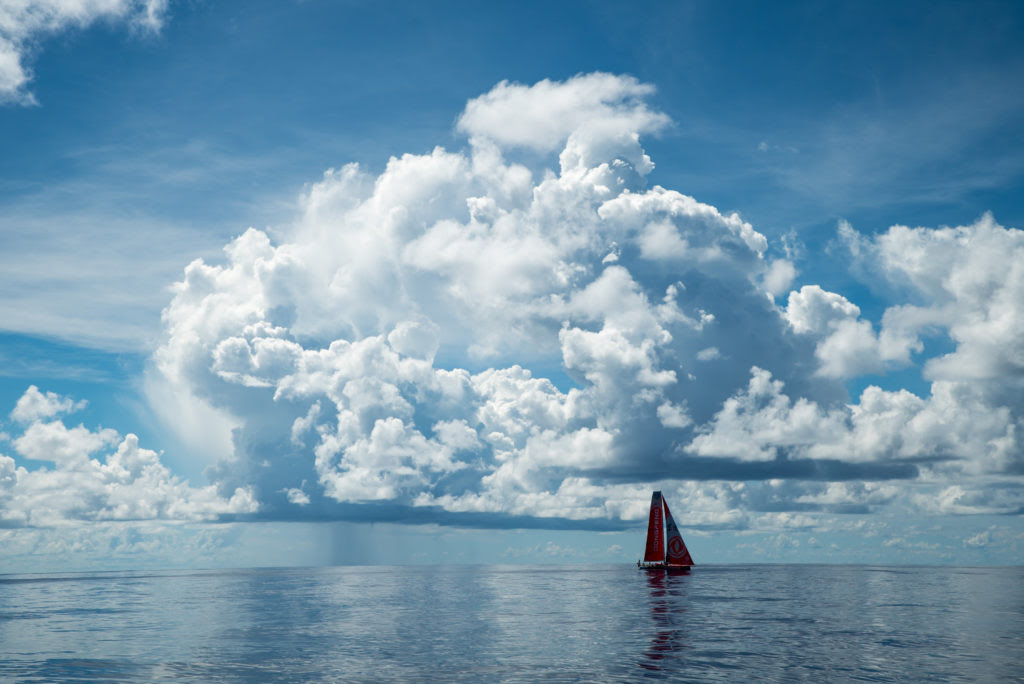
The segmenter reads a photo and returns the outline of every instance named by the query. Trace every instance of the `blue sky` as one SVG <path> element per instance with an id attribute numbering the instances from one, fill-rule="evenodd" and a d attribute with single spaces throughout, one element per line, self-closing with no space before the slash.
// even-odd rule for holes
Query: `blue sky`
<path id="1" fill-rule="evenodd" d="M 0 570 L 177 565 L 633 560 L 650 489 L 665 489 L 698 563 L 758 561 L 1019 563 L 1024 536 L 1024 366 L 1017 341 L 1024 330 L 1024 204 L 1024 14 L 1015 3 L 856 3 L 560 3 L 164 2 L 71 3 L 33 0 L 0 10 L 0 455 Z"/>

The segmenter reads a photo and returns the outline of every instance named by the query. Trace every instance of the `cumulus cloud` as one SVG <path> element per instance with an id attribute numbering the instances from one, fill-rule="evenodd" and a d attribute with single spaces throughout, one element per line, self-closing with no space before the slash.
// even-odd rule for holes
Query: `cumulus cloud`
<path id="1" fill-rule="evenodd" d="M 814 512 L 867 512 L 900 506 L 924 512 L 938 494 L 947 513 L 1013 511 L 1020 489 L 998 487 L 1024 473 L 1020 443 L 1022 395 L 1019 349 L 1022 256 L 1019 231 L 1000 227 L 990 216 L 958 229 L 901 228 L 869 238 L 841 223 L 840 236 L 862 268 L 901 296 L 874 322 L 848 297 L 809 283 L 786 293 L 797 277 L 794 252 L 784 243 L 785 259 L 774 258 L 769 239 L 741 217 L 648 181 L 654 167 L 640 140 L 670 123 L 647 103 L 654 88 L 630 77 L 592 74 L 528 85 L 504 83 L 468 103 L 458 122 L 468 147 L 392 157 L 378 176 L 352 164 L 328 171 L 303 194 L 301 214 L 275 238 L 251 228 L 226 246 L 223 262 L 191 262 L 164 313 L 165 334 L 152 366 L 168 394 L 215 411 L 231 438 L 231 452 L 208 471 L 222 500 L 250 490 L 267 517 L 395 515 L 396 510 L 577 520 L 640 520 L 654 484 L 670 493 L 688 524 L 711 527 L 771 525 L 803 529 Z M 852 400 L 843 381 L 917 363 L 931 336 L 946 334 L 954 351 L 922 363 L 932 386 L 928 395 L 870 386 Z M 955 479 L 963 494 L 947 493 Z"/>
<path id="2" fill-rule="evenodd" d="M 808 336 L 816 340 L 815 355 L 820 363 L 818 373 L 830 377 L 849 378 L 868 373 L 880 373 L 888 367 L 908 364 L 912 351 L 919 351 L 922 345 L 915 335 L 908 335 L 904 327 L 896 326 L 886 327 L 878 334 L 870 322 L 859 318 L 861 309 L 839 294 L 826 291 L 817 285 L 807 285 L 789 293 L 785 316 L 795 332 Z M 890 321 L 893 315 L 887 314 Z"/>
<path id="3" fill-rule="evenodd" d="M 644 99 L 655 91 L 652 85 L 641 83 L 634 78 L 602 73 L 593 73 L 575 77 L 565 82 L 554 82 L 546 79 L 530 86 L 503 81 L 486 94 L 470 101 L 458 121 L 458 129 L 469 136 L 472 141 L 490 141 L 501 146 L 520 146 L 542 151 L 564 151 L 577 156 L 583 152 L 580 148 L 589 141 L 606 146 L 625 141 L 631 148 L 638 144 L 638 135 L 662 129 L 670 122 L 665 114 L 649 109 Z M 565 145 L 574 135 L 576 140 Z"/>
<path id="4" fill-rule="evenodd" d="M 918 302 L 889 308 L 883 318 L 882 329 L 896 337 L 915 341 L 935 331 L 945 332 L 955 345 L 954 351 L 927 361 L 924 372 L 929 379 L 959 382 L 975 382 L 1000 393 L 1019 392 L 1024 386 L 1024 351 L 1019 343 L 1024 327 L 1024 231 L 1001 227 L 991 214 L 985 214 L 972 225 L 934 229 L 895 225 L 884 233 L 871 237 L 862 236 L 846 224 L 839 234 L 865 270 L 911 290 Z"/>
<path id="5" fill-rule="evenodd" d="M 978 390 L 946 382 L 933 384 L 931 398 L 921 398 L 906 390 L 886 391 L 874 385 L 864 390 L 857 403 L 830 410 L 803 398 L 794 401 L 783 392 L 784 384 L 762 369 L 754 368 L 747 388 L 725 402 L 722 409 L 691 443 L 688 450 L 699 455 L 770 461 L 795 458 L 834 459 L 850 463 L 901 460 L 926 463 L 930 472 L 954 471 L 962 475 L 1018 472 L 1020 464 L 1019 419 L 1007 409 L 992 407 Z"/>
<path id="6" fill-rule="evenodd" d="M 31 70 L 26 64 L 33 52 L 38 49 L 38 43 L 49 35 L 73 28 L 83 28 L 98 21 L 125 22 L 135 30 L 156 31 L 160 29 L 168 0 L 13 0 L 0 4 L 0 103 L 9 102 L 25 105 L 35 104 L 36 100 L 27 87 L 32 78 Z"/>
<path id="7" fill-rule="evenodd" d="M 52 392 L 43 393 L 35 385 L 31 385 L 25 393 L 19 399 L 10 415 L 13 420 L 23 423 L 36 421 L 40 419 L 53 417 L 60 414 L 73 412 L 83 409 L 88 403 L 84 400 L 76 402 L 68 398 L 60 396 Z"/>
<path id="8" fill-rule="evenodd" d="M 255 512 L 258 507 L 250 488 L 238 488 L 228 497 L 219 496 L 214 486 L 194 487 L 172 474 L 154 451 L 142 448 L 135 434 L 121 435 L 113 429 L 91 430 L 83 425 L 68 428 L 61 419 L 52 419 L 57 412 L 69 413 L 79 408 L 81 404 L 52 393 L 42 393 L 33 385 L 20 399 L 15 410 L 16 418 L 24 424 L 22 434 L 11 439 L 17 458 L 0 454 L 0 527 L 47 527 L 80 521 L 153 520 L 213 520 L 222 515 Z M 48 465 L 27 469 L 25 461 Z"/>

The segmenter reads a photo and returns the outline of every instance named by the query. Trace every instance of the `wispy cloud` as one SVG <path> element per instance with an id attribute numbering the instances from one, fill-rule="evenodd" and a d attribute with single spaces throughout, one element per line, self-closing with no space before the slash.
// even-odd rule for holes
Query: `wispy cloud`
<path id="1" fill-rule="evenodd" d="M 0 304 L 0 331 L 52 338 L 77 345 L 118 352 L 149 352 L 154 345 L 160 328 L 159 315 L 168 300 L 168 287 L 180 277 L 183 267 L 196 258 L 216 259 L 225 241 L 247 228 L 246 220 L 274 224 L 295 213 L 295 194 L 305 178 L 264 189 L 270 167 L 280 170 L 281 155 L 230 150 L 197 139 L 143 149 L 129 143 L 62 151 L 63 159 L 83 172 L 72 176 L 28 177 L 0 191 L 0 235 L 5 247 L 0 253 L 0 288 L 6 293 Z"/>
<path id="2" fill-rule="evenodd" d="M 996 68 L 945 73 L 941 82 L 916 83 L 914 89 L 901 91 L 891 87 L 885 99 L 857 99 L 817 113 L 815 117 L 790 130 L 775 131 L 772 139 L 780 142 L 765 142 L 757 163 L 767 174 L 767 178 L 781 184 L 787 197 L 800 196 L 811 206 L 842 214 L 849 211 L 901 206 L 923 202 L 953 205 L 968 200 L 973 193 L 1003 186 L 1024 174 L 1024 163 L 1013 149 L 999 142 L 1024 124 L 1024 96 L 1014 85 L 1024 77 L 1024 65 L 1011 61 Z"/>
<path id="3" fill-rule="evenodd" d="M 6 331 L 41 336 L 112 351 L 143 351 L 152 348 L 159 325 L 159 312 L 167 300 L 167 287 L 181 271 L 182 264 L 199 254 L 217 254 L 217 239 L 197 230 L 143 216 L 135 217 L 88 211 L 51 212 L 44 215 L 14 211 L 0 218 L 0 235 L 4 236 L 5 248 L 0 254 L 0 286 L 6 294 L 0 301 L 0 328 Z"/>
<path id="4" fill-rule="evenodd" d="M 0 104 L 7 103 L 22 105 L 39 104 L 28 87 L 33 75 L 27 61 L 40 42 L 55 34 L 72 29 L 81 29 L 99 21 L 124 22 L 135 30 L 156 31 L 160 30 L 168 0 L 14 0 L 0 4 Z"/>

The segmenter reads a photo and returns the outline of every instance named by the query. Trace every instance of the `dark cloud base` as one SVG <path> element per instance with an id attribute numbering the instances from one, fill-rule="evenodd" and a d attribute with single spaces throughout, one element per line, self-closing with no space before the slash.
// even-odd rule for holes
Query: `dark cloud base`
<path id="1" fill-rule="evenodd" d="M 701 481 L 761 481 L 773 479 L 824 481 L 850 481 L 861 480 L 874 481 L 915 479 L 920 474 L 917 465 L 910 463 L 850 463 L 828 459 L 790 459 L 780 458 L 773 461 L 746 462 L 712 457 L 687 457 L 682 460 L 666 460 L 655 463 L 644 469 L 607 469 L 592 473 L 595 477 L 609 482 L 626 483 L 656 481 L 660 479 L 679 479 Z"/>
<path id="2" fill-rule="evenodd" d="M 236 522 L 270 523 L 283 522 L 340 522 L 391 523 L 413 525 L 437 525 L 475 529 L 521 529 L 607 532 L 636 529 L 642 522 L 613 519 L 589 519 L 583 520 L 555 517 L 539 517 L 479 512 L 451 512 L 434 506 L 416 507 L 390 503 L 335 503 L 324 501 L 321 505 L 304 508 L 289 506 L 264 513 L 221 516 L 218 521 L 223 523 Z"/>

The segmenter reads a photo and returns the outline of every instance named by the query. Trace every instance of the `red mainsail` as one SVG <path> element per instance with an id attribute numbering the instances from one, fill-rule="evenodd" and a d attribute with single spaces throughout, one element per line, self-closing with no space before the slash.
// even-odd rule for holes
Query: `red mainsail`
<path id="1" fill-rule="evenodd" d="M 662 509 L 662 495 L 660 491 L 655 491 L 652 496 L 646 547 L 643 562 L 662 562 L 665 558 L 665 552 Z"/>
<path id="2" fill-rule="evenodd" d="M 681 536 L 677 526 L 670 512 L 667 501 L 663 502 L 665 517 L 665 526 L 667 530 L 668 542 L 668 552 L 667 565 L 672 566 L 692 566 L 693 562 L 689 552 Z M 648 550 L 650 547 L 650 535 L 648 538 Z M 660 497 L 660 491 L 656 494 Z"/>

